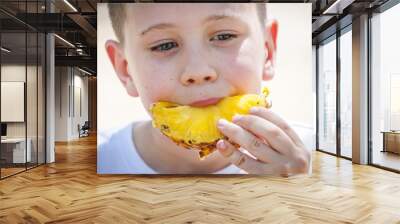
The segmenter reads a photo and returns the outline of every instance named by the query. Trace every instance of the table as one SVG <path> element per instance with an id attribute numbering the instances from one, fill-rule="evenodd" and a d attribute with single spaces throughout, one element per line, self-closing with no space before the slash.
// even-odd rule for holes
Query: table
<path id="1" fill-rule="evenodd" d="M 32 142 L 30 138 L 26 138 L 28 143 L 25 152 L 25 138 L 8 138 L 4 139 L 1 139 L 1 157 L 6 160 L 6 163 L 22 163 L 31 162 L 31 146 Z"/>
<path id="2" fill-rule="evenodd" d="M 398 154 L 400 154 L 400 131 L 384 131 L 380 132 L 383 133 L 383 151 L 381 152 L 390 152 Z"/>

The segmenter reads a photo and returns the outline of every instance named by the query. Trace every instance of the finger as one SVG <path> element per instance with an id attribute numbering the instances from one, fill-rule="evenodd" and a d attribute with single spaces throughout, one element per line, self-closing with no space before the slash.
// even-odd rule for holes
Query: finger
<path id="1" fill-rule="evenodd" d="M 250 109 L 250 114 L 256 115 L 268 120 L 277 126 L 285 132 L 292 140 L 297 146 L 303 146 L 303 142 L 302 141 L 298 135 L 283 118 L 276 114 L 272 111 L 266 108 L 262 107 L 254 107 Z"/>
<path id="2" fill-rule="evenodd" d="M 258 138 L 248 131 L 237 125 L 236 124 L 222 121 L 224 126 L 219 130 L 231 140 L 247 150 L 250 153 L 259 160 L 263 162 L 268 163 L 274 162 L 275 163 L 279 162 L 283 162 L 283 156 L 281 155 L 270 147 L 265 144 L 262 139 Z"/>
<path id="3" fill-rule="evenodd" d="M 233 117 L 233 122 L 254 134 L 265 140 L 269 143 L 272 148 L 281 153 L 287 155 L 292 153 L 291 151 L 295 146 L 291 139 L 278 127 L 269 121 L 262 118 L 258 116 L 252 115 L 237 115 Z"/>
<path id="4" fill-rule="evenodd" d="M 250 174 L 274 174 L 274 170 L 270 164 L 263 163 L 252 158 L 244 153 L 240 151 L 227 141 L 223 140 L 219 140 L 217 144 L 217 147 L 220 153 L 231 162 L 231 163 Z"/>

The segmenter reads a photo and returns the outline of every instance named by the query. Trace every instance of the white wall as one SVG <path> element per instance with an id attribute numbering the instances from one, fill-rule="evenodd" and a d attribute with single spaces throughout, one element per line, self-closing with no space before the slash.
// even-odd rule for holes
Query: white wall
<path id="1" fill-rule="evenodd" d="M 128 95 L 117 77 L 105 51 L 105 42 L 109 39 L 116 39 L 115 35 L 112 28 L 108 14 L 106 4 L 98 4 L 97 7 L 98 12 L 97 21 L 98 26 L 97 33 L 97 66 L 98 70 L 97 81 L 97 122 L 98 132 L 99 132 L 121 126 L 131 121 L 146 119 L 150 119 L 142 105 L 139 98 L 133 98 Z"/>
<path id="2" fill-rule="evenodd" d="M 315 74 L 313 73 L 312 46 L 311 17 L 311 4 L 267 3 L 267 15 L 269 19 L 276 19 L 279 25 L 278 30 L 276 69 L 276 75 L 270 83 L 264 83 L 270 86 L 273 104 L 273 110 L 278 113 L 292 123 L 295 129 L 309 149 L 315 149 L 316 129 L 316 103 Z"/>
<path id="3" fill-rule="evenodd" d="M 310 127 L 314 127 L 315 117 L 314 101 L 315 93 L 313 87 L 312 58 L 311 16 L 311 4 L 298 4 L 272 3 L 267 5 L 267 13 L 269 18 L 276 18 L 279 24 L 278 33 L 276 75 L 269 85 L 271 86 L 271 91 L 273 95 L 273 109 L 283 116 L 292 121 L 304 124 Z"/>
<path id="4" fill-rule="evenodd" d="M 1 119 L 2 122 L 24 122 L 25 118 L 24 117 L 24 113 L 25 91 L 25 82 L 9 82 L 1 81 Z"/>
<path id="5" fill-rule="evenodd" d="M 25 67 L 25 65 L 11 64 L 7 65 L 2 65 L 1 68 L 1 81 L 16 81 L 25 82 L 26 68 L 29 74 L 31 74 L 32 67 L 31 66 Z M 8 122 L 7 125 L 7 136 L 10 137 L 25 137 L 25 130 L 26 126 L 25 122 Z M 1 110 L 6 110 L 6 108 L 1 108 Z"/>
<path id="6" fill-rule="evenodd" d="M 68 67 L 56 67 L 55 70 L 55 108 L 55 141 L 66 141 L 68 138 L 68 134 L 67 136 L 68 130 L 67 120 L 68 114 L 68 89 L 69 81 L 68 71 Z"/>
<path id="7" fill-rule="evenodd" d="M 44 93 L 44 84 L 43 80 L 44 76 L 41 66 L 33 66 L 29 65 L 27 66 L 19 64 L 3 64 L 1 67 L 1 81 L 22 82 L 26 83 L 26 107 L 22 104 L 22 107 L 12 109 L 3 106 L 1 109 L 3 113 L 5 111 L 12 113 L 18 113 L 17 109 L 22 114 L 26 113 L 26 121 L 18 122 L 7 122 L 7 137 L 14 138 L 14 137 L 19 138 L 27 136 L 29 140 L 30 145 L 32 160 L 36 162 L 36 158 L 39 158 L 39 163 L 43 163 L 44 159 L 45 141 L 44 136 L 45 132 L 44 107 L 44 102 L 45 98 Z M 2 98 L 7 98 L 7 95 L 2 95 Z M 22 89 L 20 93 L 25 94 Z M 37 157 L 37 153 L 40 155 Z"/>
<path id="8" fill-rule="evenodd" d="M 73 113 L 72 125 L 71 134 L 73 138 L 77 138 L 79 137 L 78 128 L 77 130 L 78 123 L 81 127 L 83 125 L 85 121 L 88 121 L 88 78 L 87 76 L 83 77 L 79 71 L 75 69 L 74 82 L 74 93 L 72 93 L 76 95 L 72 96 L 73 97 L 75 101 L 74 102 L 75 104 L 73 110 L 75 110 L 75 113 Z M 80 90 L 80 93 L 76 91 Z M 80 94 L 80 98 L 79 99 L 79 94 Z M 78 110 L 82 110 L 81 112 Z M 79 72 L 78 74 L 76 73 Z"/>
<path id="9" fill-rule="evenodd" d="M 69 67 L 56 67 L 55 98 L 55 141 L 67 141 L 79 138 L 77 124 L 83 125 L 88 119 L 88 78 L 83 76 L 81 72 L 75 68 Z M 79 113 L 79 107 L 76 106 L 82 105 L 82 114 Z M 80 104 L 77 90 L 81 91 Z"/>
<path id="10" fill-rule="evenodd" d="M 9 81 L 26 82 L 25 78 L 28 77 L 29 84 L 32 85 L 32 84 L 36 85 L 36 81 L 33 81 L 32 76 L 36 76 L 36 67 L 32 66 L 29 66 L 14 64 L 1 65 L 1 81 Z M 7 122 L 7 133 L 8 137 L 25 137 L 25 130 L 26 122 Z M 32 108 L 27 108 L 28 128 L 28 137 L 36 128 L 36 113 L 33 112 Z M 28 98 L 27 101 L 27 105 L 34 101 L 35 103 L 33 106 L 36 108 L 36 93 L 36 88 L 32 89 L 33 88 L 27 88 L 28 93 L 27 94 Z M 7 110 L 7 108 L 1 108 L 1 110 Z M 34 124 L 32 123 L 34 120 Z M 24 110 L 24 108 L 21 109 Z"/>

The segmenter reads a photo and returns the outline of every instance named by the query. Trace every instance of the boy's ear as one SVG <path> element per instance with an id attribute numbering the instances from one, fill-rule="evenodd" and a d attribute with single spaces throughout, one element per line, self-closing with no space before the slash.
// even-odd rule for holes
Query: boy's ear
<path id="1" fill-rule="evenodd" d="M 139 95 L 136 86 L 135 86 L 131 76 L 128 69 L 128 64 L 123 52 L 121 45 L 117 42 L 113 40 L 110 40 L 106 41 L 105 46 L 108 56 L 110 60 L 119 79 L 124 86 L 128 94 L 133 97 L 137 97 Z"/>
<path id="2" fill-rule="evenodd" d="M 265 30 L 266 34 L 265 47 L 266 53 L 267 55 L 263 70 L 263 80 L 266 81 L 270 80 L 274 77 L 275 71 L 274 67 L 275 65 L 275 58 L 277 42 L 278 28 L 278 22 L 273 19 L 268 22 L 268 23 Z"/>

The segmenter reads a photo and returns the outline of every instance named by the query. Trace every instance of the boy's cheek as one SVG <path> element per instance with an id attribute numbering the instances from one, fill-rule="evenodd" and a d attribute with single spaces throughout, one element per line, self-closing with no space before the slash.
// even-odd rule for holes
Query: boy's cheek
<path id="1" fill-rule="evenodd" d="M 153 101 L 155 102 L 163 100 L 169 100 L 170 96 L 176 89 L 176 78 L 166 69 L 159 68 L 154 69 L 158 66 L 143 64 L 143 67 L 152 67 L 154 68 L 145 69 L 137 72 L 141 75 L 137 78 L 138 82 L 138 88 L 140 93 L 140 97 L 148 98 L 148 101 Z"/>
<path id="2" fill-rule="evenodd" d="M 264 59 L 262 56 L 262 51 L 258 50 L 253 47 L 247 46 L 249 47 L 244 47 L 240 50 L 234 54 L 225 55 L 224 59 L 221 64 L 227 73 L 234 75 L 234 77 L 239 78 L 243 78 L 243 75 L 245 75 L 249 78 L 252 78 L 259 76 L 261 77 L 261 74 L 264 63 Z"/>
<path id="3" fill-rule="evenodd" d="M 231 71 L 223 78 L 226 80 L 238 90 L 238 92 L 245 93 L 258 93 L 260 84 L 262 80 L 262 76 L 261 71 L 258 71 L 254 68 L 244 67 L 236 66 L 238 67 L 233 67 L 231 66 L 232 71 Z"/>
<path id="4" fill-rule="evenodd" d="M 165 83 L 154 82 L 152 85 L 149 85 L 144 88 L 143 87 L 142 95 L 138 95 L 142 98 L 143 103 L 147 105 L 144 106 L 148 106 L 145 108 L 148 108 L 154 103 L 161 101 L 166 101 L 173 102 L 175 97 L 174 95 L 173 95 L 176 90 L 176 88 L 174 88 Z"/>

